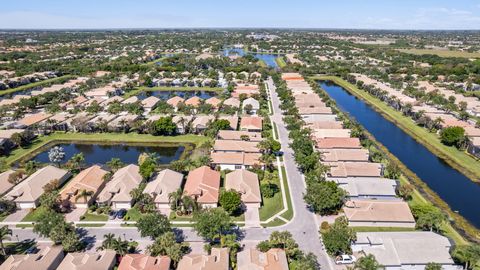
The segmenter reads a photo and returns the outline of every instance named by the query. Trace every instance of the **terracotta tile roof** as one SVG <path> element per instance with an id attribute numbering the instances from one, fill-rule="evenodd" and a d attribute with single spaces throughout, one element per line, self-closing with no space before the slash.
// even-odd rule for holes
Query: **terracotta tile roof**
<path id="1" fill-rule="evenodd" d="M 170 270 L 171 259 L 166 256 L 162 256 L 154 257 L 143 254 L 128 254 L 123 257 L 119 266 L 118 265 L 118 270 Z"/>
<path id="2" fill-rule="evenodd" d="M 70 181 L 67 184 L 64 188 L 60 193 L 61 199 L 65 200 L 69 199 L 72 204 L 77 202 L 82 203 L 86 203 L 89 201 L 85 201 L 85 198 L 81 198 L 77 199 L 75 195 L 79 194 L 82 190 L 91 191 L 95 194 L 94 195 L 98 193 L 100 188 L 105 184 L 104 176 L 109 172 L 104 170 L 98 165 L 94 165 L 84 170 L 83 170 Z"/>
<path id="3" fill-rule="evenodd" d="M 41 112 L 39 113 L 37 113 L 24 116 L 25 117 L 18 121 L 19 124 L 27 126 L 27 127 L 33 125 L 51 117 L 53 115 Z"/>
<path id="4" fill-rule="evenodd" d="M 369 158 L 369 151 L 365 149 L 324 149 L 320 151 L 321 153 L 321 160 L 326 162 L 349 161 L 363 161 L 367 162 Z"/>
<path id="5" fill-rule="evenodd" d="M 229 252 L 227 248 L 212 248 L 211 255 L 193 254 L 189 254 L 184 256 L 180 261 L 177 266 L 177 270 L 229 270 Z"/>
<path id="6" fill-rule="evenodd" d="M 108 270 L 112 269 L 115 264 L 116 258 L 116 252 L 112 250 L 105 250 L 94 253 L 87 253 L 83 252 L 77 253 L 68 253 L 62 262 L 56 270 L 89 270 L 93 269 L 98 270 Z"/>
<path id="7" fill-rule="evenodd" d="M 322 149 L 338 149 L 342 148 L 347 149 L 358 149 L 362 148 L 360 142 L 358 138 L 323 138 L 325 139 L 320 139 L 316 141 L 317 148 Z"/>
<path id="8" fill-rule="evenodd" d="M 190 98 L 185 101 L 185 104 L 188 105 L 196 107 L 199 106 L 202 100 L 201 98 L 197 96 L 194 96 Z"/>
<path id="9" fill-rule="evenodd" d="M 263 253 L 259 251 L 255 248 L 250 248 L 242 251 L 237 254 L 237 260 L 238 270 L 288 270 L 289 268 L 287 260 L 285 251 L 281 249 L 271 249 L 267 252 Z"/>
<path id="10" fill-rule="evenodd" d="M 261 133 L 259 132 L 240 131 L 232 130 L 220 130 L 217 136 L 219 139 L 228 140 L 241 140 L 242 135 L 248 136 L 249 140 L 250 141 L 254 141 L 258 142 L 262 141 Z"/>
<path id="11" fill-rule="evenodd" d="M 262 127 L 263 121 L 261 117 L 243 117 L 241 118 L 240 129 L 253 130 L 262 130 L 263 126 Z"/>
<path id="12" fill-rule="evenodd" d="M 403 201 L 393 200 L 352 200 L 347 202 L 343 208 L 343 210 L 349 222 L 396 222 L 415 223 L 415 220 L 407 203 Z"/>
<path id="13" fill-rule="evenodd" d="M 151 195 L 155 203 L 159 203 L 168 204 L 169 202 L 169 194 L 176 191 L 181 187 L 183 180 L 183 174 L 177 172 L 169 169 L 164 169 L 156 175 L 152 181 L 148 182 L 143 192 L 143 193 Z"/>
<path id="14" fill-rule="evenodd" d="M 222 140 L 218 139 L 220 140 L 216 140 L 213 147 L 214 151 L 229 152 L 238 152 L 259 153 L 260 151 L 258 147 L 257 148 L 258 142 L 247 141 L 235 140 Z"/>
<path id="15" fill-rule="evenodd" d="M 219 194 L 220 182 L 220 173 L 211 169 L 206 166 L 202 166 L 189 172 L 184 189 L 184 192 L 188 195 L 197 197 L 197 201 L 201 203 L 217 203 Z"/>
<path id="16" fill-rule="evenodd" d="M 333 162 L 329 163 L 324 163 L 329 166 L 330 166 L 330 170 L 328 175 L 332 177 L 380 177 L 382 170 L 382 164 L 377 163 L 361 162 Z"/>
<path id="17" fill-rule="evenodd" d="M 205 102 L 206 104 L 210 104 L 211 105 L 215 108 L 218 108 L 219 105 L 222 101 L 219 99 L 215 97 L 210 97 L 212 98 L 208 98 Z"/>
<path id="18" fill-rule="evenodd" d="M 170 105 L 174 107 L 177 107 L 180 102 L 184 103 L 185 101 L 186 100 L 178 96 L 174 96 L 176 97 L 173 97 L 167 100 L 167 103 Z"/>
<path id="19" fill-rule="evenodd" d="M 243 165 L 252 166 L 256 164 L 260 165 L 262 163 L 258 160 L 260 160 L 261 154 L 259 153 L 253 153 L 233 152 L 213 152 L 215 153 L 211 153 L 212 164 L 224 164 Z"/>
<path id="20" fill-rule="evenodd" d="M 226 175 L 225 184 L 225 189 L 230 190 L 232 189 L 240 193 L 242 202 L 247 203 L 261 203 L 262 199 L 261 196 L 258 176 L 254 173 L 247 170 L 236 170 Z"/>

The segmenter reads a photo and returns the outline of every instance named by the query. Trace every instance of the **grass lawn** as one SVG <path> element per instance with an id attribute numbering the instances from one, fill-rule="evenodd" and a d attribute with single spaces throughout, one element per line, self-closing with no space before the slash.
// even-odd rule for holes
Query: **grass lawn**
<path id="1" fill-rule="evenodd" d="M 46 136 L 39 136 L 32 144 L 25 148 L 18 148 L 11 152 L 9 156 L 5 160 L 7 164 L 11 164 L 18 160 L 23 158 L 38 150 L 47 144 L 56 141 L 68 141 L 91 142 L 100 142 L 109 143 L 113 142 L 134 143 L 191 143 L 198 146 L 208 141 L 209 137 L 194 135 L 193 134 L 174 136 L 153 136 L 148 134 L 126 133 L 128 134 L 120 133 L 99 133 L 93 134 L 56 132 L 56 133 Z"/>
<path id="2" fill-rule="evenodd" d="M 258 60 L 257 63 L 260 67 L 264 67 L 265 68 L 269 66 L 265 63 L 266 62 L 262 60 Z"/>
<path id="3" fill-rule="evenodd" d="M 24 222 L 33 222 L 37 221 L 40 216 L 47 211 L 48 211 L 47 209 L 41 206 L 29 212 L 21 221 Z"/>
<path id="4" fill-rule="evenodd" d="M 359 89 L 355 86 L 338 77 L 332 76 L 318 76 L 313 79 L 320 80 L 330 80 L 343 87 L 356 96 L 364 100 L 372 106 L 376 110 L 382 114 L 385 118 L 395 124 L 407 133 L 418 142 L 422 144 L 440 158 L 446 161 L 449 165 L 458 170 L 474 181 L 480 182 L 480 162 L 476 159 L 469 155 L 465 151 L 461 151 L 454 147 L 449 147 L 441 143 L 438 135 L 430 132 L 426 129 L 417 125 L 411 118 L 405 116 L 400 112 L 392 108 L 385 103 L 366 92 Z"/>
<path id="5" fill-rule="evenodd" d="M 399 49 L 399 51 L 406 53 L 418 55 L 424 55 L 428 54 L 435 55 L 442 57 L 450 57 L 469 58 L 480 58 L 480 54 L 479 52 L 469 53 L 471 52 L 457 51 L 444 50 L 426 49 Z"/>
<path id="6" fill-rule="evenodd" d="M 282 68 L 286 66 L 287 66 L 287 64 L 284 59 L 283 57 L 277 57 L 275 60 L 275 61 L 280 68 Z"/>
<path id="7" fill-rule="evenodd" d="M 134 207 L 130 209 L 127 212 L 126 216 L 124 218 L 125 221 L 138 221 L 142 216 L 143 214 L 136 208 Z"/>
<path id="8" fill-rule="evenodd" d="M 88 212 L 83 215 L 86 218 L 82 219 L 80 220 L 82 221 L 108 221 L 108 216 L 104 214 L 99 214 Z"/>
<path id="9" fill-rule="evenodd" d="M 287 202 L 288 208 L 288 210 L 280 216 L 288 220 L 290 220 L 292 219 L 294 214 L 293 207 L 290 194 L 288 182 L 285 168 L 283 165 L 281 168 L 281 172 L 283 177 L 284 186 L 285 188 Z"/>
<path id="10" fill-rule="evenodd" d="M 272 198 L 268 198 L 262 197 L 263 203 L 259 210 L 260 221 L 264 221 L 271 217 L 282 210 L 283 210 L 284 206 L 283 205 L 282 195 L 281 191 L 278 191 Z M 271 182 L 271 183 L 275 184 L 280 188 L 280 181 L 278 176 L 275 176 Z"/>
<path id="11" fill-rule="evenodd" d="M 141 87 L 137 87 L 133 90 L 126 93 L 124 97 L 127 98 L 132 96 L 137 95 L 142 92 L 167 91 L 204 91 L 219 92 L 223 92 L 224 90 L 223 88 L 217 87 L 174 87 L 170 86 L 148 87 L 143 86 Z"/>
<path id="12" fill-rule="evenodd" d="M 172 221 L 192 221 L 192 215 L 177 216 L 175 212 L 173 210 L 170 214 L 169 219 Z"/>
<path id="13" fill-rule="evenodd" d="M 268 223 L 263 225 L 265 227 L 275 227 L 280 226 L 285 224 L 286 223 L 282 220 L 278 218 L 275 218 L 275 219 Z"/>
<path id="14" fill-rule="evenodd" d="M 5 90 L 0 91 L 0 96 L 2 96 L 30 89 L 36 87 L 52 83 L 66 79 L 69 79 L 75 77 L 71 75 L 65 75 L 60 77 L 45 80 L 28 84 L 13 88 Z"/>

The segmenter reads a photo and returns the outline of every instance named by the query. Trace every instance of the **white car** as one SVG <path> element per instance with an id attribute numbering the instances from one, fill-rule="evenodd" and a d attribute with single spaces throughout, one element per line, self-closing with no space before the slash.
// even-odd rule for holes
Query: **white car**
<path id="1" fill-rule="evenodd" d="M 356 262 L 358 260 L 352 255 L 340 255 L 335 258 L 335 263 L 338 264 L 352 264 Z"/>

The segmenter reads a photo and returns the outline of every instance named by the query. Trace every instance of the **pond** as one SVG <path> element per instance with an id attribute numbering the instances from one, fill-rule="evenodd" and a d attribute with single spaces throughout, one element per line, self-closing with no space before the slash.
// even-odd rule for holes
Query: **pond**
<path id="1" fill-rule="evenodd" d="M 273 54 L 253 53 L 251 53 L 254 57 L 265 62 L 266 63 L 268 67 L 277 68 L 278 66 L 275 60 L 277 58 L 281 56 L 282 55 Z M 243 48 L 225 48 L 223 52 L 225 57 L 226 56 L 235 55 L 243 56 L 246 54 Z"/>
<path id="2" fill-rule="evenodd" d="M 413 138 L 393 123 L 387 120 L 362 100 L 358 99 L 343 88 L 330 82 L 320 82 L 320 85 L 337 104 L 342 111 L 346 112 L 367 130 L 395 156 L 420 178 L 432 190 L 438 194 L 440 198 L 448 204 L 453 211 L 457 211 L 475 227 L 480 228 L 480 211 L 478 207 L 480 204 L 480 185 L 473 182 L 461 173 L 450 166 L 432 153 L 425 147 L 421 144 L 416 142 Z"/>
<path id="3" fill-rule="evenodd" d="M 137 96 L 138 98 L 142 100 L 150 96 L 154 96 L 162 100 L 167 100 L 171 98 L 171 97 L 178 96 L 187 99 L 194 96 L 197 96 L 203 99 L 206 99 L 217 96 L 217 93 L 214 91 L 166 91 L 161 90 L 157 91 L 146 91 L 140 92 Z"/>
<path id="4" fill-rule="evenodd" d="M 185 149 L 185 146 L 150 146 L 131 144 L 95 144 L 73 143 L 62 143 L 56 145 L 64 148 L 65 155 L 64 162 L 68 161 L 72 156 L 78 153 L 83 153 L 85 158 L 86 165 L 100 164 L 104 164 L 114 158 L 119 158 L 124 164 L 137 164 L 139 155 L 144 152 L 149 153 L 154 153 L 157 155 L 159 164 L 168 164 L 180 158 Z M 51 146 L 35 156 L 31 159 L 43 163 L 50 163 L 48 153 L 52 146 Z"/>

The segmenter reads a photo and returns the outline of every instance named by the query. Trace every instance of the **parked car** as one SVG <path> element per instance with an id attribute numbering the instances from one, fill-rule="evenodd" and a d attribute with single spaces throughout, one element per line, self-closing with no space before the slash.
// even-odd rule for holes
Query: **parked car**
<path id="1" fill-rule="evenodd" d="M 109 220 L 114 220 L 116 217 L 117 213 L 116 212 L 112 210 L 113 211 L 110 211 L 108 215 L 109 215 Z"/>
<path id="2" fill-rule="evenodd" d="M 117 211 L 116 217 L 119 219 L 123 219 L 125 216 L 127 212 L 127 210 L 125 209 L 119 209 L 121 210 Z"/>
<path id="3" fill-rule="evenodd" d="M 352 264 L 356 262 L 358 260 L 352 255 L 340 255 L 335 258 L 335 263 L 338 264 Z"/>
<path id="4" fill-rule="evenodd" d="M 274 152 L 272 153 L 276 156 L 283 156 L 284 154 L 284 152 L 282 151 L 276 151 L 278 152 Z"/>

